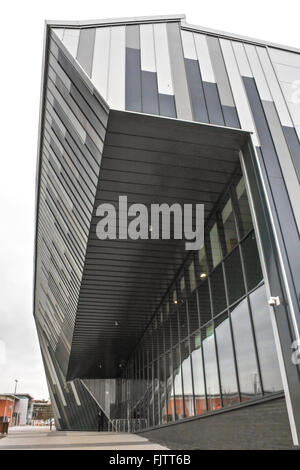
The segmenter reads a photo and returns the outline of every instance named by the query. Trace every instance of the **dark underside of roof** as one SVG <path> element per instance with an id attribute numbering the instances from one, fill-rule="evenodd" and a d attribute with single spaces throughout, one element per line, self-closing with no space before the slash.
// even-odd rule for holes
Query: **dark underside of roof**
<path id="1" fill-rule="evenodd" d="M 238 165 L 240 150 L 249 137 L 248 133 L 240 130 L 139 114 L 110 110 L 94 210 L 88 244 L 71 350 L 67 379 L 117 377 L 121 374 L 120 364 L 124 364 L 137 343 L 188 253 L 182 240 L 99 240 L 96 235 L 96 225 L 100 218 L 94 213 L 100 203 L 117 203 L 120 195 L 127 195 L 129 204 L 142 203 L 148 206 L 153 203 L 204 203 L 206 221 L 222 195 Z"/>

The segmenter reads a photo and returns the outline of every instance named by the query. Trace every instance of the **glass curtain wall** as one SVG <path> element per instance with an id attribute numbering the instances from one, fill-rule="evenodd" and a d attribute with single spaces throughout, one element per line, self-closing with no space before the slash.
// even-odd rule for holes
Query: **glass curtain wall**
<path id="1" fill-rule="evenodd" d="M 222 201 L 205 228 L 205 244 L 200 251 L 189 254 L 183 267 L 166 295 L 138 347 L 128 362 L 125 373 L 124 387 L 131 392 L 128 402 L 127 416 L 133 419 L 139 419 L 141 428 L 152 427 L 218 410 L 281 391 L 282 387 L 270 316 L 247 195 L 243 178 L 238 176 L 230 186 Z M 126 383 L 129 379 L 132 383 L 129 388 Z"/>

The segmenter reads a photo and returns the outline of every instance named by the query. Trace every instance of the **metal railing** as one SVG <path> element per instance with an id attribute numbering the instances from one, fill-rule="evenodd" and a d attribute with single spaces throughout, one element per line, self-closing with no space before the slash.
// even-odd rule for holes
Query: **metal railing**
<path id="1" fill-rule="evenodd" d="M 147 425 L 147 419 L 142 418 L 138 418 L 136 419 L 115 419 L 109 420 L 108 427 L 108 431 L 111 432 L 125 432 L 132 433 L 140 431 L 148 426 Z"/>

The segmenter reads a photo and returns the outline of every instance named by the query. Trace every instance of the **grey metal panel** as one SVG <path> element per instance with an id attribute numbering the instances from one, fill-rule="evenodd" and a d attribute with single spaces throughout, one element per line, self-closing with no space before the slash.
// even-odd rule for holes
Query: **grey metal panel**
<path id="1" fill-rule="evenodd" d="M 299 181 L 300 183 L 300 143 L 296 132 L 294 128 L 293 127 L 283 126 L 283 131 L 293 160 L 294 166 L 298 176 Z"/>
<path id="2" fill-rule="evenodd" d="M 96 29 L 81 29 L 80 34 L 77 55 L 77 59 L 79 63 L 88 75 L 89 77 L 92 74 L 93 56 Z"/>
<path id="3" fill-rule="evenodd" d="M 173 95 L 171 95 L 159 93 L 158 97 L 159 99 L 159 113 L 161 116 L 172 117 L 176 118 L 176 114 L 175 99 Z"/>
<path id="4" fill-rule="evenodd" d="M 225 122 L 226 126 L 239 128 L 241 127 L 240 124 L 237 112 L 235 107 L 222 105 L 222 108 Z"/>
<path id="5" fill-rule="evenodd" d="M 167 29 L 169 49 L 173 81 L 176 107 L 177 117 L 180 119 L 189 120 L 193 119 L 189 93 L 187 83 L 181 39 L 179 23 L 167 23 Z"/>
<path id="6" fill-rule="evenodd" d="M 210 123 L 218 125 L 224 125 L 224 120 L 221 106 L 217 86 L 215 83 L 207 82 L 203 82 L 204 93 L 206 101 L 209 119 Z"/>
<path id="7" fill-rule="evenodd" d="M 159 115 L 158 91 L 157 80 L 157 76 L 156 72 L 146 71 L 142 70 L 141 75 L 142 99 L 142 109 L 143 113 Z"/>
<path id="8" fill-rule="evenodd" d="M 140 36 L 139 25 L 129 25 L 127 26 L 126 27 L 126 46 L 127 48 L 140 49 Z"/>
<path id="9" fill-rule="evenodd" d="M 195 121 L 209 122 L 206 106 L 201 76 L 198 62 L 197 60 L 189 59 L 185 58 L 185 62 L 187 77 L 190 93 L 194 119 Z"/>
<path id="10" fill-rule="evenodd" d="M 126 67 L 125 90 L 125 108 L 128 110 L 142 112 L 142 106 L 141 73 L 141 67 L 140 50 L 126 47 Z"/>
<path id="11" fill-rule="evenodd" d="M 220 41 L 216 38 L 208 36 L 207 41 L 211 57 L 217 83 L 221 102 L 222 105 L 234 107 L 235 106 L 225 66 L 219 42 Z"/>
<path id="12" fill-rule="evenodd" d="M 299 203 L 300 199 L 300 187 L 299 182 L 291 157 L 282 129 L 275 107 L 273 102 L 263 101 L 262 103 L 270 129 L 280 165 L 293 210 L 295 218 L 300 230 L 300 207 Z"/>

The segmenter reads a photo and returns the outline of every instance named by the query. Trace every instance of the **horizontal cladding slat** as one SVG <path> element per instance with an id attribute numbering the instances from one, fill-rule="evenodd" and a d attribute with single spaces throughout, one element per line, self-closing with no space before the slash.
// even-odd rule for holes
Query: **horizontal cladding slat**
<path id="1" fill-rule="evenodd" d="M 141 172 L 143 173 L 136 172 L 113 170 L 108 170 L 103 168 L 101 169 L 100 180 L 103 181 L 121 183 L 125 183 L 129 185 L 136 184 L 143 184 L 144 187 L 151 186 L 158 186 L 163 184 L 165 189 L 188 189 L 196 191 L 200 188 L 204 192 L 208 192 L 211 194 L 215 193 L 220 194 L 220 191 L 224 188 L 224 184 L 214 180 L 208 181 L 198 179 L 196 171 L 194 173 L 194 178 L 190 178 L 188 179 L 175 174 L 171 175 L 154 173 Z"/>
<path id="2" fill-rule="evenodd" d="M 220 178 L 223 173 L 232 173 L 236 164 L 232 159 L 227 159 L 222 155 L 212 153 L 211 157 L 205 157 L 199 153 L 191 155 L 187 154 L 179 154 L 172 152 L 164 152 L 130 148 L 126 147 L 119 147 L 108 145 L 104 150 L 102 162 L 103 167 L 112 166 L 122 168 L 127 164 L 129 168 L 133 165 L 145 165 L 163 167 L 169 168 L 170 172 L 178 171 L 178 166 L 183 171 L 193 172 L 196 169 L 206 171 L 206 175 L 216 175 Z"/>
<path id="3" fill-rule="evenodd" d="M 120 133 L 116 132 L 108 131 L 106 137 L 106 145 L 111 146 L 115 146 L 117 141 L 118 146 L 126 148 L 149 151 L 151 148 L 151 152 L 156 152 L 171 153 L 175 155 L 179 155 L 196 156 L 201 155 L 205 152 L 208 158 L 211 156 L 216 158 L 221 157 L 223 158 L 219 158 L 225 161 L 235 161 L 233 149 L 232 149 L 215 145 L 210 146 L 191 142 L 178 141 L 165 139 L 166 140 L 156 139 L 150 137 Z"/>

